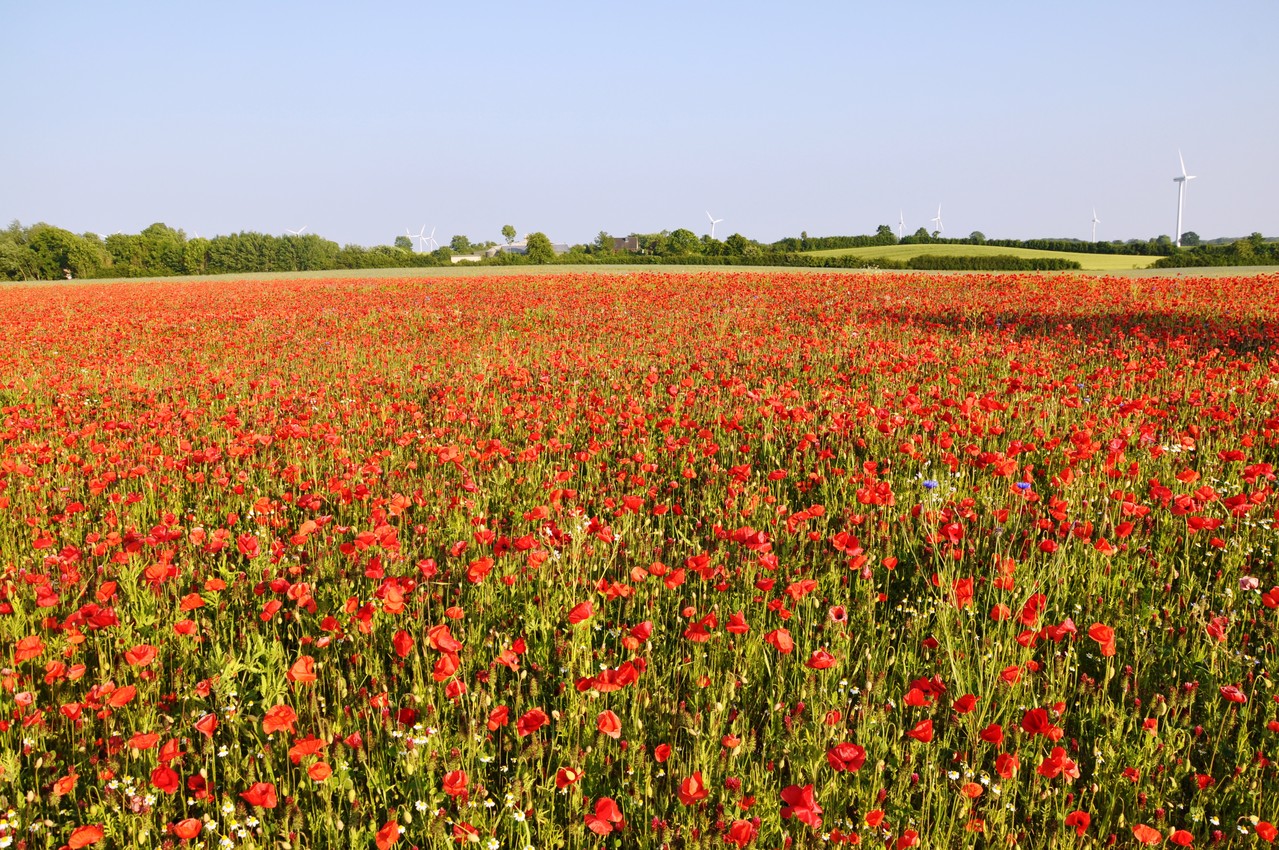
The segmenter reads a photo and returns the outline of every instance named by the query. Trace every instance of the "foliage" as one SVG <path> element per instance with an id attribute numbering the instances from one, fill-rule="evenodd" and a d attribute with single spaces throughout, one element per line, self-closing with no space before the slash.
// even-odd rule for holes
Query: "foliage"
<path id="1" fill-rule="evenodd" d="M 505 224 L 501 229 L 501 233 L 508 245 L 514 243 L 517 237 L 517 232 L 514 226 L 510 224 Z"/>
<path id="2" fill-rule="evenodd" d="M 530 233 L 527 239 L 525 257 L 528 262 L 536 264 L 552 263 L 556 261 L 556 255 L 549 237 L 541 232 Z"/>
<path id="3" fill-rule="evenodd" d="M 1259 233 L 1253 233 L 1249 237 L 1226 244 L 1204 244 L 1172 250 L 1168 256 L 1158 261 L 1155 266 L 1161 268 L 1227 266 L 1279 265 L 1279 242 L 1268 241 Z"/>

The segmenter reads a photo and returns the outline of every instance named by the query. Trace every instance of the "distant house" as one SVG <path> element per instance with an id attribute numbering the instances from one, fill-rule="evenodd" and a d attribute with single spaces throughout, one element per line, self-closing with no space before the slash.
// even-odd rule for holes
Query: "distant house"
<path id="1" fill-rule="evenodd" d="M 489 249 L 483 253 L 485 257 L 494 257 L 501 253 L 527 254 L 527 240 L 509 244 L 499 245 Z M 561 255 L 569 252 L 570 246 L 565 243 L 552 243 L 552 249 L 556 255 Z"/>
<path id="2" fill-rule="evenodd" d="M 625 237 L 614 237 L 613 241 L 614 243 L 613 250 L 616 252 L 629 252 L 636 253 L 640 251 L 639 238 L 636 234 Z"/>

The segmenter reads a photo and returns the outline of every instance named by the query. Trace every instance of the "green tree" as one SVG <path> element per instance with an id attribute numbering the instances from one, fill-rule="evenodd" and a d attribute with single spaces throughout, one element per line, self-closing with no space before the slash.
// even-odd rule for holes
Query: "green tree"
<path id="1" fill-rule="evenodd" d="M 973 231 L 969 237 L 969 242 L 976 245 L 980 245 L 986 242 L 986 235 L 980 231 Z"/>
<path id="2" fill-rule="evenodd" d="M 749 243 L 747 239 L 739 233 L 733 233 L 724 240 L 724 254 L 731 256 L 745 256 L 749 247 Z"/>
<path id="3" fill-rule="evenodd" d="M 413 252 L 413 243 L 411 238 L 407 235 L 397 235 L 392 245 L 396 248 L 410 252 Z"/>
<path id="4" fill-rule="evenodd" d="M 548 236 L 541 232 L 534 232 L 528 236 L 526 254 L 527 259 L 531 262 L 540 264 L 553 263 L 556 256 L 551 242 Z"/>
<path id="5" fill-rule="evenodd" d="M 502 227 L 501 232 L 502 236 L 506 239 L 507 244 L 512 244 L 516 240 L 517 232 L 513 225 L 507 224 Z"/>
<path id="6" fill-rule="evenodd" d="M 1201 238 L 1195 231 L 1187 231 L 1181 235 L 1181 245 L 1184 247 L 1194 247 L 1201 244 Z"/>
<path id="7" fill-rule="evenodd" d="M 610 234 L 605 231 L 601 230 L 595 239 L 592 244 L 592 252 L 598 254 L 610 254 L 614 253 L 614 239 Z"/>
<path id="8" fill-rule="evenodd" d="M 210 243 L 209 239 L 197 237 L 187 241 L 184 247 L 184 255 L 183 264 L 186 274 L 199 275 L 208 274 L 208 258 Z"/>
<path id="9" fill-rule="evenodd" d="M 467 236 L 458 234 L 452 237 L 449 244 L 450 249 L 459 254 L 466 254 L 472 251 L 472 246 Z"/>
<path id="10" fill-rule="evenodd" d="M 878 225 L 875 237 L 876 243 L 886 245 L 897 243 L 897 238 L 891 226 L 886 224 Z"/>
<path id="11" fill-rule="evenodd" d="M 35 278 L 35 259 L 27 245 L 7 240 L 0 240 L 0 279 L 11 280 L 22 280 Z"/>
<path id="12" fill-rule="evenodd" d="M 655 234 L 642 234 L 638 235 L 641 253 L 651 255 L 661 256 L 667 254 L 667 241 L 670 233 L 663 231 Z"/>
<path id="13" fill-rule="evenodd" d="M 143 261 L 143 273 L 163 276 L 182 274 L 185 269 L 185 234 L 162 223 L 154 223 L 139 233 L 144 254 Z"/>
<path id="14" fill-rule="evenodd" d="M 110 264 L 110 257 L 102 245 L 96 241 L 91 242 L 67 230 L 42 223 L 33 226 L 28 233 L 28 244 L 33 256 L 35 277 L 48 280 L 62 278 L 69 274 L 74 277 L 91 277 Z"/>
<path id="15" fill-rule="evenodd" d="M 701 244 L 697 236 L 690 230 L 680 228 L 670 233 L 667 243 L 667 255 L 684 256 L 698 254 Z"/>

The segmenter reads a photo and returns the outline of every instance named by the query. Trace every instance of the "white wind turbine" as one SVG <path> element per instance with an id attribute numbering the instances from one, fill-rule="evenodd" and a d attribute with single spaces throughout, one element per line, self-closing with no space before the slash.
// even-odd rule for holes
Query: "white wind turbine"
<path id="1" fill-rule="evenodd" d="M 903 238 L 904 221 L 904 216 L 903 212 L 899 210 L 899 219 L 898 236 L 899 242 Z"/>
<path id="2" fill-rule="evenodd" d="M 433 249 L 438 249 L 439 245 L 434 236 L 437 227 L 433 227 L 429 235 L 422 237 L 423 250 L 425 250 L 428 243 L 432 246 Z M 425 226 L 423 225 L 422 231 L 425 232 Z"/>
<path id="3" fill-rule="evenodd" d="M 419 241 L 419 250 L 424 251 L 426 242 L 425 229 L 425 225 L 423 225 L 419 233 L 420 234 L 412 234 L 410 230 L 406 226 L 406 235 L 410 241 L 417 240 Z"/>
<path id="4" fill-rule="evenodd" d="M 711 223 L 710 237 L 714 240 L 715 232 L 715 224 L 722 223 L 723 219 L 716 219 L 707 211 L 706 213 Z"/>
<path id="5" fill-rule="evenodd" d="M 1092 242 L 1096 243 L 1096 226 L 1101 220 L 1097 217 L 1095 207 L 1092 214 Z"/>
<path id="6" fill-rule="evenodd" d="M 1178 194 L 1177 225 L 1175 235 L 1175 245 L 1181 248 L 1181 240 L 1183 216 L 1184 199 L 1187 183 L 1196 177 L 1187 174 L 1184 163 L 1184 159 L 1179 149 L 1179 158 L 1181 169 L 1181 176 L 1174 178 L 1174 182 L 1179 183 Z"/>
<path id="7" fill-rule="evenodd" d="M 937 226 L 935 230 L 938 233 L 944 232 L 944 228 L 942 220 L 942 211 L 941 204 L 939 204 L 937 215 L 929 221 L 935 222 Z"/>
<path id="8" fill-rule="evenodd" d="M 299 236 L 308 228 L 305 225 L 300 228 L 296 230 L 286 229 L 288 233 L 294 236 Z"/>

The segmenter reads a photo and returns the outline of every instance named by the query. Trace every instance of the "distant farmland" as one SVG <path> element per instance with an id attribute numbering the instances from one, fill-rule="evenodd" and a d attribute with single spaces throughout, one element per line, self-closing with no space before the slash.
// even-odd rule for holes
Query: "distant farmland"
<path id="1" fill-rule="evenodd" d="M 870 263 L 879 258 L 897 261 L 906 261 L 913 257 L 923 255 L 946 256 L 972 256 L 1009 255 L 1025 258 L 1060 258 L 1079 262 L 1084 270 L 1109 271 L 1148 268 L 1161 257 L 1120 254 L 1099 254 L 1042 250 L 967 244 L 907 244 L 813 251 L 804 253 L 819 256 L 854 256 L 866 258 Z"/>

